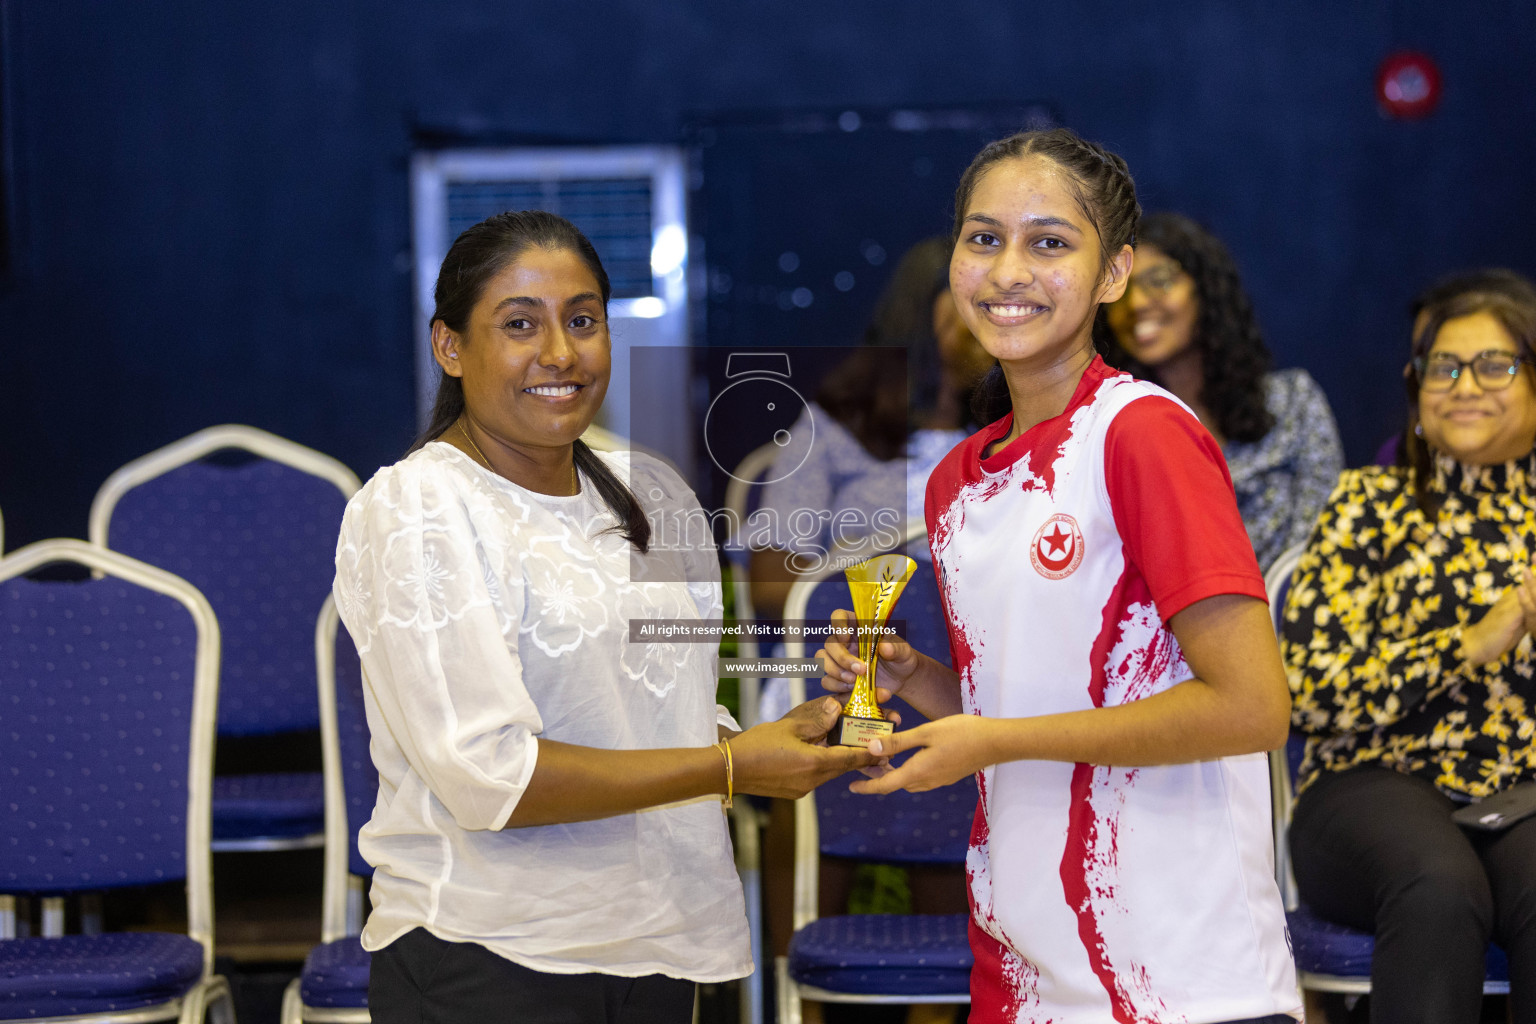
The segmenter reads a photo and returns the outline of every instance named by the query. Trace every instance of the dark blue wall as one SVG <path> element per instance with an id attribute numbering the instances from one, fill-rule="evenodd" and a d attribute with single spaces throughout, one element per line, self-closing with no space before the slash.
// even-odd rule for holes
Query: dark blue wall
<path id="1" fill-rule="evenodd" d="M 1334 400 L 1352 462 L 1363 462 L 1400 415 L 1406 301 L 1440 271 L 1482 263 L 1536 270 L 1536 89 L 1532 89 L 1536 7 L 1508 2 L 1236 4 L 1028 4 L 1006 0 L 719 3 L 706 0 L 516 3 L 509 0 L 114 4 L 7 2 L 6 121 L 10 131 L 14 264 L 0 291 L 0 495 L 9 547 L 49 535 L 83 535 L 87 505 L 99 482 L 123 461 L 213 422 L 247 421 L 337 455 L 364 475 L 396 457 L 413 432 L 407 157 L 420 141 L 675 141 L 691 115 L 738 108 L 941 105 L 1045 99 L 1072 125 L 1127 156 L 1149 207 L 1176 207 L 1208 222 L 1237 253 L 1279 363 L 1308 366 Z M 1425 49 L 1439 60 L 1447 83 L 1440 112 L 1420 124 L 1384 120 L 1373 103 L 1373 72 L 1385 54 L 1400 47 Z"/>

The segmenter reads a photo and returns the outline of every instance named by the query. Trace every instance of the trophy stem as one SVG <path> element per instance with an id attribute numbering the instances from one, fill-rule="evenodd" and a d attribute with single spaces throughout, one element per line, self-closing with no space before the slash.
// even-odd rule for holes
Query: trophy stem
<path id="1" fill-rule="evenodd" d="M 846 570 L 854 605 L 857 651 L 867 670 L 856 681 L 840 719 L 837 742 L 841 745 L 865 747 L 869 740 L 889 735 L 895 728 L 878 704 L 875 685 L 878 665 L 878 645 L 881 632 L 916 564 L 908 556 L 891 554 L 875 557 Z"/>

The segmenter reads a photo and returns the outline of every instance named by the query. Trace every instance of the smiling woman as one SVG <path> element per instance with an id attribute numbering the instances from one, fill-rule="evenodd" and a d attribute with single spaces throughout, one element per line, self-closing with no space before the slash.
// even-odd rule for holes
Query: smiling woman
<path id="1" fill-rule="evenodd" d="M 1193 415 L 1158 389 L 1108 367 L 1096 354 L 1092 328 L 1103 304 L 1120 297 L 1130 275 L 1138 207 L 1128 169 L 1119 157 L 1064 130 L 1016 135 L 983 149 L 959 185 L 949 282 L 960 317 L 998 365 L 989 376 L 979 417 L 985 426 L 950 452 L 929 477 L 926 520 L 956 668 L 898 642 L 882 644 L 876 681 L 883 694 L 899 694 L 933 721 L 870 744 L 876 754 L 916 751 L 904 764 L 853 787 L 867 793 L 930 789 L 976 772 L 982 798 L 970 856 L 973 1024 L 1023 1020 L 1288 1021 L 1299 1007 L 1279 896 L 1271 873 L 1266 751 L 1284 741 L 1287 695 L 1261 580 L 1217 446 Z M 828 689 L 845 693 L 862 666 L 844 642 L 828 642 Z"/>
<path id="2" fill-rule="evenodd" d="M 1268 567 L 1284 550 L 1305 541 L 1342 468 L 1343 454 L 1332 414 L 1322 390 L 1302 368 L 1271 372 L 1271 359 L 1251 303 L 1227 247 L 1202 226 L 1181 214 L 1153 213 L 1140 220 L 1135 265 L 1124 295 L 1107 309 L 1106 323 L 1115 341 L 1106 346 L 1106 357 L 1116 365 L 1165 388 L 1191 408 L 1222 447 L 1245 525 L 1261 566 Z"/>
<path id="3" fill-rule="evenodd" d="M 1536 293 L 1518 277 L 1515 288 L 1444 295 L 1425 304 L 1406 371 L 1410 409 L 1408 465 L 1345 470 L 1296 569 L 1284 614 L 1282 647 L 1294 696 L 1293 724 L 1308 735 L 1290 838 L 1299 894 L 1320 917 L 1376 934 L 1371 990 L 1372 1020 L 1468 1024 L 1479 1021 L 1487 945 L 1494 940 L 1508 953 L 1512 1019 L 1531 1020 L 1536 993 L 1536 817 L 1494 832 L 1465 833 L 1452 815 L 1466 804 L 1536 784 L 1536 722 L 1529 683 L 1536 671 L 1531 635 L 1536 626 L 1536 369 Z"/>
<path id="4" fill-rule="evenodd" d="M 403 461 L 380 470 L 348 505 L 337 550 L 336 604 L 361 656 L 380 796 L 358 848 L 376 868 L 363 944 L 372 952 L 369 1009 L 374 1022 L 503 1020 L 679 1024 L 691 1018 L 694 984 L 742 976 L 751 968 L 743 903 L 718 798 L 738 792 L 798 798 L 818 783 L 875 760 L 866 752 L 820 744 L 839 707 L 827 697 L 743 733 L 716 703 L 714 644 L 631 641 L 630 623 L 646 619 L 720 619 L 719 563 L 712 545 L 684 551 L 652 544 L 646 518 L 703 515 L 687 485 L 665 464 L 637 453 L 593 453 L 579 439 L 600 408 L 609 377 L 608 279 L 589 241 L 567 221 L 543 212 L 500 214 L 466 231 L 451 247 L 438 277 L 431 341 L 443 374 L 430 426 Z"/>
<path id="5" fill-rule="evenodd" d="M 606 392 L 610 369 L 610 351 L 603 297 L 590 267 L 572 250 L 534 247 L 492 277 L 460 331 L 439 318 L 432 326 L 433 354 L 446 375 L 460 379 L 465 409 L 448 441 L 474 455 L 487 469 L 544 494 L 576 494 L 575 443 L 594 418 Z"/>

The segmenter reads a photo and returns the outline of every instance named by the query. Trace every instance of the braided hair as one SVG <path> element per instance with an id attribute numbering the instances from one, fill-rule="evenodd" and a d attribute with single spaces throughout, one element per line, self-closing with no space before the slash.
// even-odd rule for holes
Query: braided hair
<path id="1" fill-rule="evenodd" d="M 1223 243 L 1194 220 L 1175 213 L 1159 212 L 1144 217 L 1138 228 L 1139 241 L 1164 253 L 1193 280 L 1198 309 L 1190 343 L 1201 358 L 1202 382 L 1200 398 L 1212 416 L 1221 435 L 1233 442 L 1250 443 L 1264 438 L 1274 426 L 1274 415 L 1268 411 L 1265 380 L 1273 364 L 1250 300 L 1242 286 L 1235 261 Z M 1115 342 L 1107 361 L 1140 377 L 1156 381 L 1156 369 L 1141 365 Z"/>
<path id="2" fill-rule="evenodd" d="M 590 240 L 568 220 L 544 211 L 505 211 L 464 230 L 453 243 L 443 261 L 434 290 L 435 308 L 431 319 L 462 335 L 467 329 L 472 310 L 479 301 L 488 282 L 532 247 L 573 252 L 592 273 L 598 284 L 605 311 L 611 294 L 611 283 Z M 604 503 L 620 520 L 619 532 L 643 554 L 648 550 L 651 528 L 640 505 L 628 488 L 580 438 L 573 442 L 573 464 L 591 480 Z M 442 372 L 428 425 L 412 444 L 407 455 L 438 438 L 464 414 L 465 403 L 462 379 Z"/>
<path id="3" fill-rule="evenodd" d="M 1100 241 L 1102 270 L 1125 245 L 1136 246 L 1136 227 L 1141 211 L 1130 172 L 1122 157 L 1063 128 L 1022 132 L 989 144 L 980 151 L 960 179 L 956 193 L 951 245 L 958 241 L 973 192 L 983 174 L 997 163 L 1036 154 L 1050 159 L 1068 173 L 1070 191 L 1083 212 L 1097 230 Z M 1000 365 L 993 367 L 978 385 L 972 399 L 972 413 L 979 424 L 992 423 L 1012 410 L 1012 403 Z M 1094 345 L 1101 355 L 1107 354 L 1107 333 L 1099 328 L 1104 316 L 1102 305 L 1096 315 Z"/>

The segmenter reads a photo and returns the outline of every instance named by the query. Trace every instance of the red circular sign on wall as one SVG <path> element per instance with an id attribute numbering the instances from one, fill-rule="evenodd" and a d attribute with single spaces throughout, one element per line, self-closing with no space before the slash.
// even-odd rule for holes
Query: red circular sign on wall
<path id="1" fill-rule="evenodd" d="M 1421 118 L 1432 112 L 1438 104 L 1441 93 L 1441 74 L 1435 62 L 1427 55 L 1417 52 L 1404 51 L 1392 54 L 1385 59 L 1378 70 L 1376 81 L 1377 99 L 1384 111 L 1391 116 L 1406 119 Z"/>

